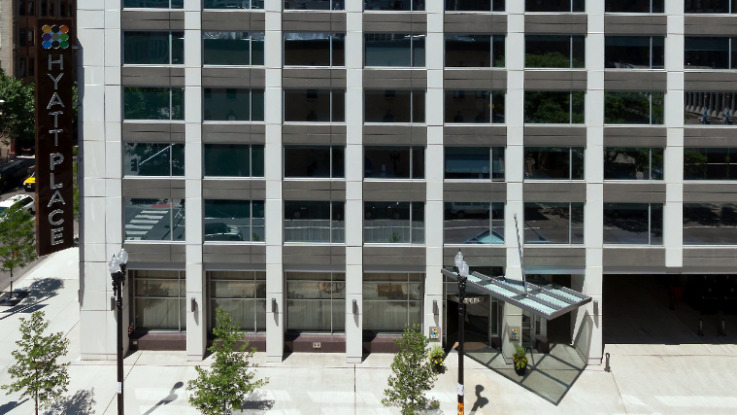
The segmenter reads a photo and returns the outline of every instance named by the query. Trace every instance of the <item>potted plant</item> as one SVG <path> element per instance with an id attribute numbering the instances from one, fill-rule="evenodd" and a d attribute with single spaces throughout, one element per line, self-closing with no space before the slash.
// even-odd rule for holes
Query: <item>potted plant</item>
<path id="1" fill-rule="evenodd" d="M 518 375 L 522 376 L 525 374 L 528 360 L 526 356 L 526 349 L 518 344 L 514 344 L 515 352 L 513 355 L 513 359 L 515 371 Z"/>
<path id="2" fill-rule="evenodd" d="M 444 359 L 445 353 L 441 345 L 435 345 L 429 350 L 428 357 L 431 363 L 434 370 L 438 373 L 442 373 L 444 364 Z"/>

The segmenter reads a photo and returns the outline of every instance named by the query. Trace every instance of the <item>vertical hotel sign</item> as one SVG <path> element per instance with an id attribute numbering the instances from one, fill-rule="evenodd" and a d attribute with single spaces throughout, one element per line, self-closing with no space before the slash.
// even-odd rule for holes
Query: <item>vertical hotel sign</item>
<path id="1" fill-rule="evenodd" d="M 35 90 L 36 118 L 36 228 L 37 250 L 39 255 L 49 254 L 73 246 L 73 133 L 72 129 L 73 109 L 73 75 L 74 63 L 72 49 L 72 19 L 38 19 Z"/>

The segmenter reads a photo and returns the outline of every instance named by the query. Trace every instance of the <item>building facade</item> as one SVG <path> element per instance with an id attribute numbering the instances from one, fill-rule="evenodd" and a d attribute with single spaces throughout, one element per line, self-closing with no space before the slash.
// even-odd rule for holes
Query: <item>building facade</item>
<path id="1" fill-rule="evenodd" d="M 472 270 L 521 280 L 520 242 L 526 275 L 568 286 L 594 299 L 565 319 L 547 321 L 474 292 L 468 308 L 467 338 L 511 348 L 510 327 L 520 327 L 522 344 L 542 334 L 574 346 L 589 363 L 600 363 L 605 316 L 601 285 L 606 274 L 723 274 L 737 265 L 737 245 L 734 122 L 737 59 L 732 28 L 737 21 L 735 1 L 421 0 L 91 0 L 78 2 L 78 30 L 82 56 L 82 252 L 81 325 L 83 358 L 109 358 L 115 355 L 115 323 L 106 261 L 123 246 L 130 254 L 125 294 L 125 324 L 138 347 L 184 350 L 196 361 L 204 354 L 216 306 L 228 310 L 270 360 L 281 360 L 285 351 L 336 351 L 357 363 L 365 352 L 384 351 L 406 324 L 420 324 L 424 333 L 438 333 L 440 341 L 452 345 L 457 328 L 457 289 L 440 274 L 460 248 Z"/>

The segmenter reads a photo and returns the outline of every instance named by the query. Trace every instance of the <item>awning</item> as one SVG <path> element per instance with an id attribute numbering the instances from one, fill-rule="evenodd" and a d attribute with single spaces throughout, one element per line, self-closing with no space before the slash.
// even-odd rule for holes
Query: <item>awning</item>
<path id="1" fill-rule="evenodd" d="M 591 301 L 591 297 L 563 286 L 543 281 L 530 282 L 527 278 L 526 289 L 522 281 L 511 280 L 504 277 L 490 277 L 474 271 L 467 279 L 467 285 L 487 293 L 495 299 L 509 303 L 533 314 L 550 320 L 569 312 Z M 455 272 L 443 269 L 443 275 L 457 281 L 460 276 Z"/>

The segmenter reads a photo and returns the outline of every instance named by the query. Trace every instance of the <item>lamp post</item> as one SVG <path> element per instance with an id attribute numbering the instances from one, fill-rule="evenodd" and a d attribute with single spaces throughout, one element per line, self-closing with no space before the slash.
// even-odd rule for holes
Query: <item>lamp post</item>
<path id="1" fill-rule="evenodd" d="M 463 355 L 465 312 L 465 291 L 469 268 L 460 250 L 459 250 L 455 257 L 455 264 L 459 274 L 458 283 L 459 294 L 458 311 L 458 330 L 459 344 L 458 349 L 459 359 L 458 382 L 458 415 L 464 415 L 464 383 L 463 379 L 464 375 Z"/>
<path id="2" fill-rule="evenodd" d="M 124 415 L 123 372 L 123 345 L 122 332 L 123 328 L 122 319 L 122 289 L 125 281 L 126 269 L 128 254 L 122 247 L 119 252 L 113 256 L 108 265 L 109 270 L 112 278 L 113 290 L 115 297 L 115 305 L 117 325 L 117 392 L 118 414 Z"/>

